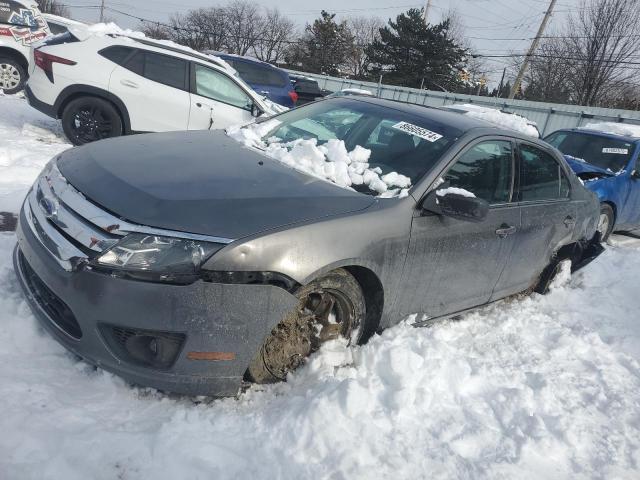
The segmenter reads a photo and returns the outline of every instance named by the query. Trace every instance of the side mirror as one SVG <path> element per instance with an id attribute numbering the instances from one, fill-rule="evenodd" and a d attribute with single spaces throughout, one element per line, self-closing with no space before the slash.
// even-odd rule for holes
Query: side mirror
<path id="1" fill-rule="evenodd" d="M 251 113 L 252 117 L 257 118 L 263 113 L 256 103 L 252 103 L 251 106 Z"/>
<path id="2" fill-rule="evenodd" d="M 474 222 L 481 222 L 487 217 L 489 209 L 489 204 L 485 200 L 475 197 L 472 193 L 456 188 L 446 188 L 442 189 L 437 189 L 429 193 L 423 202 L 422 209 L 441 215 L 447 216 L 458 220 Z"/>

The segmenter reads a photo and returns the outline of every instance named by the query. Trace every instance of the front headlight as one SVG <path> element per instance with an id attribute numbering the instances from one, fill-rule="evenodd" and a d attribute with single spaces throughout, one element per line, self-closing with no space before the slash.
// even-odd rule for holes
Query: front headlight
<path id="1" fill-rule="evenodd" d="M 201 265 L 214 253 L 225 245 L 194 240 L 135 233 L 126 236 L 115 245 L 95 259 L 92 266 L 97 269 L 106 268 L 110 270 L 112 274 L 141 280 L 177 283 L 190 283 L 198 278 Z"/>

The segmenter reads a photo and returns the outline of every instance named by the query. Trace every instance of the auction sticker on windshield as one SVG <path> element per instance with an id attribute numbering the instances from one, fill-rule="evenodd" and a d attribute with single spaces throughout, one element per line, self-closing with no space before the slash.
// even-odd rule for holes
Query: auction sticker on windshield
<path id="1" fill-rule="evenodd" d="M 442 135 L 439 134 L 407 122 L 400 122 L 392 126 L 392 128 L 397 129 L 410 134 L 426 140 L 430 142 L 434 142 L 442 138 Z"/>
<path id="2" fill-rule="evenodd" d="M 601 153 L 620 154 L 627 155 L 628 153 L 628 149 L 618 148 L 603 148 Z"/>

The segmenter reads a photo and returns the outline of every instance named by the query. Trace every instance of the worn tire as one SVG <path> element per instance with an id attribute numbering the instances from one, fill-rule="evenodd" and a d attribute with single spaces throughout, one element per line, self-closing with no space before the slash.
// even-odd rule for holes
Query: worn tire
<path id="1" fill-rule="evenodd" d="M 62 114 L 62 127 L 68 139 L 75 145 L 81 145 L 102 139 L 120 136 L 123 134 L 123 124 L 119 112 L 111 103 L 101 98 L 90 96 L 83 96 L 71 100 L 64 108 Z"/>
<path id="2" fill-rule="evenodd" d="M 606 203 L 602 203 L 601 205 L 599 222 L 598 223 L 598 230 L 601 234 L 601 241 L 606 242 L 611 234 L 613 230 L 615 217 L 613 209 L 610 205 Z M 603 221 L 606 222 L 606 228 L 604 228 Z M 601 231 L 601 225 L 603 228 Z"/>
<path id="3" fill-rule="evenodd" d="M 343 269 L 336 269 L 302 287 L 295 294 L 299 301 L 298 306 L 279 323 L 267 337 L 247 369 L 245 379 L 255 383 L 273 383 L 285 380 L 287 374 L 303 364 L 307 357 L 317 351 L 324 342 L 335 339 L 337 334 L 351 344 L 357 344 L 363 336 L 365 329 L 366 303 L 363 291 L 359 283 L 350 273 Z M 326 297 L 332 297 L 336 300 L 332 305 L 335 321 L 324 322 L 318 320 L 317 312 L 330 303 L 324 301 Z M 321 300 L 316 304 L 318 295 Z"/>
<path id="4" fill-rule="evenodd" d="M 0 56 L 0 89 L 2 89 L 5 94 L 14 94 L 22 90 L 27 79 L 27 72 L 21 64 L 13 58 L 4 56 Z M 13 85 L 12 77 L 14 79 L 17 74 L 17 85 L 9 87 L 9 83 L 5 84 L 2 80 L 4 79 L 9 82 Z"/>

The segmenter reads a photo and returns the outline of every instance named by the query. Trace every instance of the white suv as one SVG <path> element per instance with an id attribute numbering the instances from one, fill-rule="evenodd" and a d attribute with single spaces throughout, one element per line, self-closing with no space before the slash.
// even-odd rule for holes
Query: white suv
<path id="1" fill-rule="evenodd" d="M 246 123 L 263 114 L 271 115 L 278 112 L 273 103 L 258 95 L 223 60 L 176 45 L 134 36 L 100 33 L 100 25 L 86 28 L 74 29 L 45 41 L 33 51 L 29 80 L 25 91 L 30 105 L 54 118 L 60 118 L 66 135 L 73 144 L 78 145 L 101 139 L 130 133 L 225 128 L 231 125 Z"/>
<path id="2" fill-rule="evenodd" d="M 29 1 L 0 0 L 0 90 L 12 95 L 22 89 L 27 77 L 28 61 L 30 54 L 31 45 L 49 35 L 49 29 L 35 1 Z"/>

